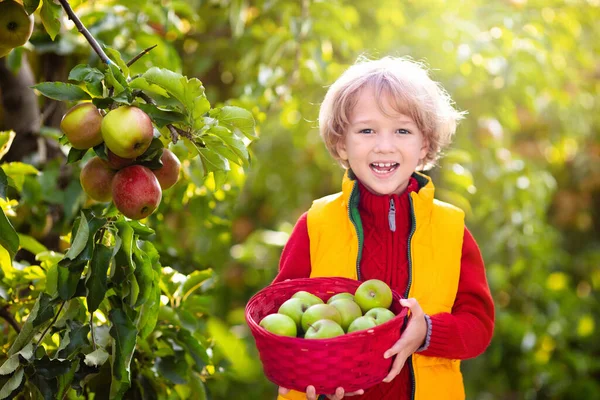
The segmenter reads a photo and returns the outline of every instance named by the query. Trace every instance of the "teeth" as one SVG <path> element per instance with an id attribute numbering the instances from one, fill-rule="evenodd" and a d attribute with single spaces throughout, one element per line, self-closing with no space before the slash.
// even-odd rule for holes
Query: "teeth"
<path id="1" fill-rule="evenodd" d="M 392 166 L 398 164 L 396 163 L 372 163 L 375 167 L 384 168 L 388 168 Z"/>

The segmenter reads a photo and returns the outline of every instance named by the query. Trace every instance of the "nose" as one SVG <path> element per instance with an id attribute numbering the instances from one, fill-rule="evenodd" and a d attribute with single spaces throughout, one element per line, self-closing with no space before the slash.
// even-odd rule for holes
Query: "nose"
<path id="1" fill-rule="evenodd" d="M 376 136 L 376 141 L 374 149 L 374 153 L 390 153 L 394 151 L 393 134 L 381 133 Z"/>

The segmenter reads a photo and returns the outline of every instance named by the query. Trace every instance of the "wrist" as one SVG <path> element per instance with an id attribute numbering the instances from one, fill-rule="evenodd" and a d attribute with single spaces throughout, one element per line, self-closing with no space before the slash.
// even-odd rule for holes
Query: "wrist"
<path id="1" fill-rule="evenodd" d="M 423 343 L 416 351 L 416 352 L 420 352 L 425 351 L 429 347 L 431 336 L 432 328 L 431 319 L 428 314 L 424 314 L 424 318 L 426 323 L 427 328 L 425 337 Z"/>

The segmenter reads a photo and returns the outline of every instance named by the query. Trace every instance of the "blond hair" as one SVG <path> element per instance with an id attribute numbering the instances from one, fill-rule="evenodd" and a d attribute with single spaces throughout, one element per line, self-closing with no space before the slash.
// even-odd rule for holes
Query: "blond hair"
<path id="1" fill-rule="evenodd" d="M 395 111 L 410 116 L 429 143 L 427 154 L 420 164 L 420 169 L 427 169 L 433 166 L 440 155 L 441 150 L 449 145 L 458 123 L 466 113 L 457 111 L 453 106 L 453 102 L 449 95 L 441 85 L 431 79 L 424 65 L 406 58 L 398 58 L 389 56 L 376 60 L 370 60 L 362 57 L 350 67 L 330 86 L 320 107 L 319 120 L 320 134 L 330 154 L 345 168 L 349 167 L 346 161 L 340 158 L 337 147 L 350 123 L 350 114 L 356 104 L 360 91 L 367 86 L 374 88 L 379 109 L 384 112 L 383 102 L 384 94 L 393 99 L 391 104 Z"/>

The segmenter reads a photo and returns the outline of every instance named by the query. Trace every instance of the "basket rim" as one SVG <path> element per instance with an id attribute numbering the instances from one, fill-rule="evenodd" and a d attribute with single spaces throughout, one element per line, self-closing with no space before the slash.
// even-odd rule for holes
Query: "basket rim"
<path id="1" fill-rule="evenodd" d="M 352 340 L 355 336 L 363 335 L 367 332 L 378 330 L 382 330 L 397 324 L 401 325 L 408 312 L 408 308 L 401 305 L 401 311 L 391 319 L 381 324 L 374 327 L 344 334 L 333 338 L 315 339 L 308 339 L 301 337 L 292 337 L 279 335 L 272 333 L 260 326 L 258 322 L 250 315 L 250 308 L 258 299 L 261 295 L 272 291 L 283 284 L 287 284 L 291 281 L 298 283 L 307 282 L 316 283 L 316 280 L 324 281 L 325 280 L 333 280 L 355 284 L 359 282 L 365 282 L 343 277 L 317 277 L 313 278 L 306 278 L 288 279 L 284 281 L 271 284 L 262 289 L 253 295 L 246 305 L 245 313 L 247 322 L 251 330 L 256 330 L 262 334 L 279 340 L 284 343 L 297 344 L 301 341 L 305 341 L 316 342 L 316 341 L 325 342 L 335 341 L 342 342 L 346 340 Z M 392 291 L 393 301 L 398 301 L 405 298 L 395 290 L 391 289 Z M 399 300 L 394 300 L 394 293 L 398 296 Z"/>

